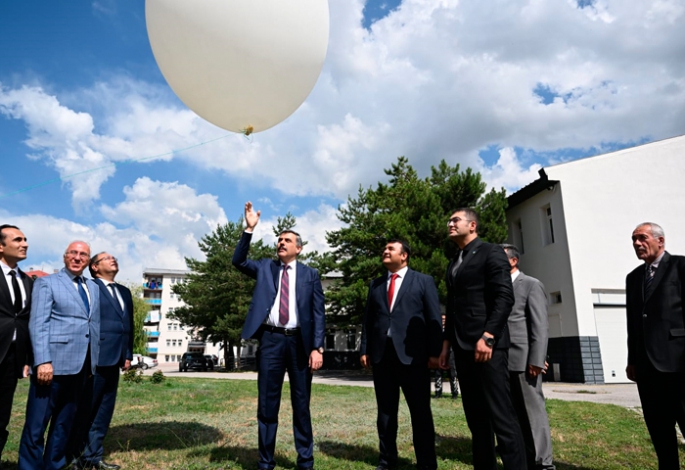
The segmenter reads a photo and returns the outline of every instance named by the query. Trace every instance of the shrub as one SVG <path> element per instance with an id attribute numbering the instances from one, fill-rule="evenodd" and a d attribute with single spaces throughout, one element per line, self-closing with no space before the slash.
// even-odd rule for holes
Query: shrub
<path id="1" fill-rule="evenodd" d="M 154 384 L 158 384 L 163 383 L 166 379 L 166 378 L 161 370 L 157 370 L 152 374 L 150 378 L 150 382 Z"/>
<path id="2" fill-rule="evenodd" d="M 143 379 L 143 374 L 142 370 L 133 369 L 129 369 L 123 373 L 123 381 L 127 383 L 136 384 L 142 383 Z"/>

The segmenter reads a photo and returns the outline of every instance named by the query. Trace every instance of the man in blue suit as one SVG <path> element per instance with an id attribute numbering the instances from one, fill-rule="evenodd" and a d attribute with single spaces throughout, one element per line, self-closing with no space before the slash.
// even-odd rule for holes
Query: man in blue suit
<path id="1" fill-rule="evenodd" d="M 394 470 L 399 462 L 396 442 L 398 425 L 399 392 L 403 392 L 410 412 L 413 432 L 413 441 L 419 470 L 435 470 L 437 466 L 435 447 L 435 434 L 430 402 L 430 367 L 437 368 L 442 346 L 442 322 L 437 288 L 432 277 L 409 269 L 410 246 L 402 240 L 390 240 L 383 251 L 382 262 L 389 272 L 371 282 L 368 295 L 362 333 L 360 362 L 365 369 L 373 366 L 373 377 L 378 410 L 377 423 L 380 445 L 380 452 L 378 470 Z"/>
<path id="2" fill-rule="evenodd" d="M 75 241 L 68 246 L 63 257 L 65 266 L 60 272 L 38 279 L 34 282 L 29 328 L 33 349 L 34 365 L 27 402 L 26 419 L 20 443 L 18 469 L 23 470 L 59 470 L 66 464 L 65 452 L 78 404 L 89 375 L 94 373 L 99 351 L 100 321 L 100 308 L 99 287 L 92 281 L 81 276 L 90 259 L 90 248 L 85 242 Z M 43 437 L 49 422 L 50 429 L 46 443 Z"/>
<path id="3" fill-rule="evenodd" d="M 302 249 L 302 240 L 296 232 L 286 231 L 279 235 L 277 246 L 278 261 L 271 259 L 247 260 L 252 233 L 260 218 L 260 212 L 253 210 L 251 202 L 245 204 L 246 229 L 234 252 L 233 265 L 244 274 L 256 279 L 255 290 L 242 332 L 242 339 L 258 339 L 260 343 L 257 355 L 258 379 L 258 417 L 259 469 L 273 469 L 275 465 L 274 455 L 284 373 L 288 372 L 291 391 L 295 445 L 298 454 L 297 465 L 300 470 L 313 469 L 313 436 L 309 406 L 311 389 L 312 372 L 322 367 L 325 330 L 325 311 L 322 285 L 317 271 L 297 261 L 297 257 Z"/>
<path id="4" fill-rule="evenodd" d="M 129 289 L 115 282 L 115 278 L 119 270 L 116 258 L 104 251 L 93 256 L 90 261 L 89 271 L 99 288 L 100 300 L 100 349 L 96 372 L 90 381 L 79 408 L 68 452 L 70 458 L 76 459 L 78 467 L 90 469 L 119 470 L 119 465 L 104 462 L 103 457 L 104 451 L 103 442 L 109 428 L 115 407 L 119 378 L 119 369 L 128 370 L 131 364 L 133 347 L 133 306 L 132 295 Z"/>

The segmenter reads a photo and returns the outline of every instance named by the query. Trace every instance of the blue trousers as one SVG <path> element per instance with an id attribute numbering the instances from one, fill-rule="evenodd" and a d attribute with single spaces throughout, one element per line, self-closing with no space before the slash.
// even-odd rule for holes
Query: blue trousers
<path id="1" fill-rule="evenodd" d="M 298 454 L 297 461 L 298 468 L 304 469 L 313 467 L 313 436 L 310 412 L 310 400 L 312 375 L 309 369 L 309 354 L 305 351 L 300 335 L 288 336 L 278 333 L 262 331 L 259 348 L 257 352 L 258 382 L 258 409 L 259 469 L 273 469 L 276 465 L 274 456 L 282 389 L 285 373 L 288 373 L 291 392 L 291 403 L 293 410 L 293 426 L 295 445 Z"/>

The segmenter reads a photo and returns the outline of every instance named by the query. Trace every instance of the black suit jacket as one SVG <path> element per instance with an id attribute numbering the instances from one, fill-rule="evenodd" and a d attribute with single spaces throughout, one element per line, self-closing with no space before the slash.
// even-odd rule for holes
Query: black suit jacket
<path id="1" fill-rule="evenodd" d="M 33 280 L 26 275 L 23 271 L 17 269 L 24 287 L 27 298 L 24 308 L 15 317 L 10 292 L 11 286 L 9 286 L 4 275 L 0 275 L 0 362 L 4 359 L 11 344 L 15 328 L 17 334 L 15 348 L 16 348 L 17 366 L 16 373 L 18 377 L 23 377 L 23 365 L 27 364 L 32 365 L 32 351 L 28 326 L 31 306 L 31 295 L 33 284 Z"/>
<path id="2" fill-rule="evenodd" d="M 511 279 L 509 262 L 505 253 L 501 246 L 483 242 L 479 237 L 463 248 L 462 263 L 454 276 L 452 272 L 457 258 L 452 261 L 448 267 L 447 274 L 448 296 L 445 329 L 445 335 L 454 345 L 455 341 L 463 350 L 474 350 L 477 342 L 486 331 L 494 335 L 496 340 L 495 348 L 508 348 L 510 343 L 507 321 L 515 301 Z"/>
<path id="3" fill-rule="evenodd" d="M 637 375 L 649 362 L 660 372 L 685 372 L 685 324 L 683 300 L 683 292 L 685 288 L 685 257 L 670 255 L 667 251 L 660 262 L 648 296 L 644 298 L 644 287 L 645 265 L 639 266 L 628 275 L 626 281 L 628 344 L 628 365 L 635 366 Z"/>
<path id="4" fill-rule="evenodd" d="M 442 325 L 440 308 L 437 290 L 433 278 L 418 272 L 408 269 L 396 295 L 394 309 L 390 312 L 387 295 L 387 286 L 388 276 L 383 276 L 372 281 L 369 288 L 363 325 L 360 354 L 368 356 L 373 364 L 378 363 L 383 356 L 388 330 L 391 326 L 391 339 L 398 357 L 403 364 L 419 364 L 426 365 L 429 357 L 436 357 L 440 355 L 442 347 Z"/>
<path id="5" fill-rule="evenodd" d="M 116 287 L 124 302 L 125 310 L 122 310 L 118 300 L 113 297 L 110 290 L 101 279 L 94 279 L 100 290 L 100 348 L 97 366 L 123 366 L 126 359 L 131 360 L 133 347 L 133 305 L 131 291 L 124 286 L 117 284 Z"/>

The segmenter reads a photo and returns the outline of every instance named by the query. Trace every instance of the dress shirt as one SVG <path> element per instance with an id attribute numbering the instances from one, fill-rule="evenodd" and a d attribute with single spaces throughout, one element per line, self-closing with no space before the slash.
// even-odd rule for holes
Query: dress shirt
<path id="1" fill-rule="evenodd" d="M 516 271 L 515 272 L 511 274 L 511 277 L 512 283 L 515 281 L 520 274 L 520 270 L 516 269 Z"/>
<path id="2" fill-rule="evenodd" d="M 89 292 L 88 286 L 86 282 L 86 278 L 85 277 L 81 275 L 82 284 L 88 298 L 89 304 L 92 304 L 92 298 Z M 77 276 L 67 269 L 65 269 L 65 271 L 71 279 L 75 289 L 78 294 L 78 283 L 76 279 Z"/>
<path id="3" fill-rule="evenodd" d="M 655 271 L 658 269 L 659 264 L 663 257 L 665 253 L 665 251 L 663 251 L 651 264 Z M 648 267 L 647 263 L 645 261 L 645 269 L 649 268 Z"/>
<path id="4" fill-rule="evenodd" d="M 297 328 L 299 325 L 299 320 L 297 312 L 296 293 L 297 265 L 297 261 L 295 259 L 287 265 L 291 268 L 288 270 L 289 282 L 289 322 L 285 325 L 281 325 L 279 322 L 279 316 L 281 288 L 281 282 L 285 264 L 281 263 L 278 280 L 277 284 L 278 288 L 276 297 L 270 313 L 265 322 L 268 325 L 287 328 Z"/>
<path id="5" fill-rule="evenodd" d="M 18 268 L 11 268 L 3 262 L 0 262 L 4 276 L 8 286 L 12 303 L 13 304 L 15 300 L 14 295 L 14 290 L 12 286 L 12 277 L 9 271 L 14 270 L 16 274 L 16 277 L 22 297 L 22 309 L 25 308 L 27 295 L 25 291 L 24 284 Z M 12 341 L 16 341 L 16 329 L 14 330 Z"/>
<path id="6" fill-rule="evenodd" d="M 118 288 L 114 287 L 115 296 L 123 312 L 124 310 L 125 313 L 125 305 Z M 100 279 L 105 285 L 111 296 L 112 292 L 112 287 L 109 286 L 115 286 L 118 284 L 117 283 L 113 281 L 109 281 L 101 278 Z"/>
<path id="7" fill-rule="evenodd" d="M 399 270 L 395 273 L 388 271 L 388 278 L 386 282 L 386 293 L 389 289 L 392 275 L 397 274 L 398 276 L 395 281 L 395 285 L 392 302 L 392 305 L 389 306 L 390 311 L 392 312 L 394 306 L 402 284 L 403 280 L 406 275 L 408 269 L 407 265 Z"/>

